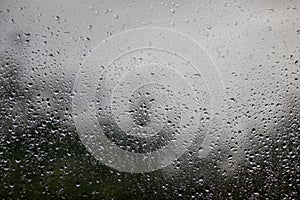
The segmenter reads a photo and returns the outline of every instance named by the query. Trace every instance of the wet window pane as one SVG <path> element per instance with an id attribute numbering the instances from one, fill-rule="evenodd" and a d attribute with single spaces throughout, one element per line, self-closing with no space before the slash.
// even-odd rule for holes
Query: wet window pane
<path id="1" fill-rule="evenodd" d="M 116 199 L 298 199 L 300 183 L 299 135 L 300 131 L 300 42 L 300 4 L 298 0 L 226 1 L 207 0 L 203 1 L 80 1 L 7 1 L 0 1 L 0 162 L 0 194 L 3 199 L 79 199 L 83 198 Z"/>

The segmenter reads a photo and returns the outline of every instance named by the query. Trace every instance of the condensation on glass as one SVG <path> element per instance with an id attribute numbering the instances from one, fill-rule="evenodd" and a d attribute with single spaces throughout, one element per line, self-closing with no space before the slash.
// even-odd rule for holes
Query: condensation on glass
<path id="1" fill-rule="evenodd" d="M 296 0 L 282 1 L 273 0 L 235 1 L 231 0 L 225 1 L 208 0 L 202 1 L 105 1 L 7 1 L 0 3 L 0 179 L 0 196 L 4 199 L 70 199 L 79 198 L 120 199 L 299 199 L 300 173 L 299 143 L 300 123 L 300 71 L 300 2 Z"/>

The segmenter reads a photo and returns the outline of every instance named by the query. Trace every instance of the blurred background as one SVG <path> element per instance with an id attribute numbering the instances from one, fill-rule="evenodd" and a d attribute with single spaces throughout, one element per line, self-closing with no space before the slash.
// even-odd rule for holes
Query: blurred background
<path id="1" fill-rule="evenodd" d="M 300 184 L 300 140 L 300 81 L 300 1 L 295 0 L 227 1 L 208 0 L 194 1 L 144 1 L 138 0 L 90 1 L 72 0 L 58 1 L 7 1 L 0 1 L 0 103 L 0 196 L 4 199 L 79 199 L 83 198 L 112 199 L 243 199 L 298 199 Z M 104 165 L 93 157 L 81 142 L 72 119 L 72 91 L 76 75 L 86 57 L 99 43 L 113 35 L 130 29 L 142 27 L 164 27 L 184 33 L 201 44 L 218 67 L 225 87 L 226 98 L 223 103 L 221 112 L 226 113 L 222 123 L 216 125 L 222 133 L 215 147 L 208 157 L 200 158 L 197 154 L 198 150 L 191 148 L 180 158 L 171 165 L 158 171 L 138 174 L 120 172 Z"/>

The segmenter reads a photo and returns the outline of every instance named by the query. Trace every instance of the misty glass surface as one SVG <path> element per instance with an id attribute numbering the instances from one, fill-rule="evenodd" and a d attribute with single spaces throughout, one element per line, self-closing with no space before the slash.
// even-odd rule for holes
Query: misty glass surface
<path id="1" fill-rule="evenodd" d="M 282 0 L 222 1 L 212 0 L 162 1 L 122 0 L 62 1 L 17 1 L 1 0 L 0 5 L 0 198 L 5 199 L 207 199 L 299 199 L 300 177 L 300 81 L 300 0 Z"/>

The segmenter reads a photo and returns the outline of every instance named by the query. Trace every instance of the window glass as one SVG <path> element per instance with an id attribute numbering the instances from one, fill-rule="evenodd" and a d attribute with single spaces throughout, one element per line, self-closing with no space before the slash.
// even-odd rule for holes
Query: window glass
<path id="1" fill-rule="evenodd" d="M 201 1 L 141 1 L 137 0 L 65 1 L 7 1 L 0 1 L 0 194 L 3 199 L 79 199 L 83 198 L 116 199 L 294 199 L 299 198 L 300 171 L 299 144 L 300 122 L 300 60 L 300 4 L 298 0 L 226 1 L 209 0 Z"/>

